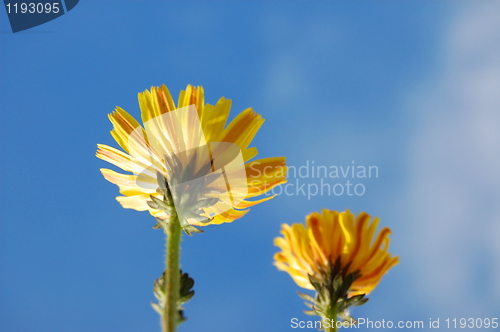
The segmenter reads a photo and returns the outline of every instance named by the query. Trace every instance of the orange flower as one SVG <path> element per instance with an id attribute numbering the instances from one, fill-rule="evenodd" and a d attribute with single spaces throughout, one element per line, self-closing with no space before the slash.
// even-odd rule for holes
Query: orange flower
<path id="1" fill-rule="evenodd" d="M 290 226 L 283 223 L 281 232 L 283 236 L 275 238 L 275 243 L 282 251 L 274 255 L 275 264 L 279 270 L 286 271 L 299 286 L 311 290 L 315 289 L 310 281 L 309 274 L 320 281 L 325 280 L 325 273 L 330 267 L 340 263 L 340 273 L 345 276 L 353 273 L 354 280 L 347 293 L 351 296 L 370 293 L 377 285 L 388 270 L 398 263 L 398 257 L 392 257 L 388 251 L 390 228 L 384 228 L 375 236 L 376 229 L 380 220 L 376 218 L 371 222 L 371 216 L 363 212 L 356 217 L 347 210 L 343 212 L 324 210 L 320 214 L 316 212 L 306 216 L 306 226 L 297 223 Z"/>

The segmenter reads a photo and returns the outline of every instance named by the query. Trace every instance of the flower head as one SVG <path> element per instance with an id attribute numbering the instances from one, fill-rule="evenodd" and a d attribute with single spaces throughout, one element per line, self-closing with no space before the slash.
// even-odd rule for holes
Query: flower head
<path id="1" fill-rule="evenodd" d="M 362 211 L 355 219 L 348 209 L 344 212 L 331 211 L 324 209 L 321 214 L 315 212 L 306 217 L 306 227 L 302 224 L 284 225 L 281 232 L 284 236 L 275 238 L 275 243 L 282 251 L 274 255 L 275 264 L 279 270 L 287 271 L 295 282 L 300 286 L 317 292 L 315 297 L 299 293 L 311 310 L 304 313 L 321 316 L 328 321 L 325 331 L 336 331 L 338 317 L 347 324 L 355 324 L 356 320 L 349 315 L 349 307 L 362 305 L 369 300 L 364 296 L 371 292 L 377 285 L 385 273 L 393 266 L 398 263 L 398 257 L 392 257 L 388 252 L 390 228 L 383 228 L 374 239 L 375 233 L 378 223 L 378 217 L 370 222 L 371 217 Z"/>
<path id="2" fill-rule="evenodd" d="M 250 146 L 251 141 L 265 120 L 250 108 L 243 111 L 227 124 L 232 101 L 221 97 L 215 105 L 205 104 L 203 88 L 188 85 L 185 91 L 181 91 L 176 106 L 167 87 L 163 85 L 138 94 L 143 126 L 119 106 L 109 117 L 113 125 L 112 136 L 125 152 L 106 145 L 98 145 L 97 157 L 104 160 L 132 174 L 123 174 L 107 169 L 100 169 L 105 179 L 117 185 L 122 195 L 117 197 L 122 206 L 140 211 L 148 211 L 160 220 L 168 220 L 170 216 L 168 204 L 163 204 L 169 195 L 182 224 L 203 225 L 230 222 L 241 217 L 248 212 L 249 207 L 269 199 L 275 196 L 251 201 L 246 199 L 264 194 L 276 186 L 286 182 L 286 169 L 284 156 L 249 161 L 257 155 L 257 149 Z"/>
<path id="3" fill-rule="evenodd" d="M 354 279 L 348 290 L 349 295 L 368 294 L 377 286 L 383 276 L 390 268 L 398 263 L 398 257 L 392 257 L 388 251 L 390 228 L 384 228 L 375 236 L 376 229 L 379 221 L 377 217 L 370 223 L 371 216 L 363 212 L 356 217 L 348 210 L 343 213 L 324 209 L 321 214 L 316 212 L 306 216 L 306 225 L 301 224 L 283 225 L 282 231 L 283 237 L 276 237 L 275 243 L 282 251 L 274 255 L 275 264 L 279 270 L 288 272 L 295 282 L 301 287 L 314 290 L 309 275 L 321 281 L 330 267 L 337 265 L 338 272 L 345 276 L 353 274 Z"/>

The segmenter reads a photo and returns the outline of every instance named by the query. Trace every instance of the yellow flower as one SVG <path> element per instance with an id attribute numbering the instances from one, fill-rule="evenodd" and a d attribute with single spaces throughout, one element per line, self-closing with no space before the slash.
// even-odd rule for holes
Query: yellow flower
<path id="1" fill-rule="evenodd" d="M 299 286 L 311 290 L 315 289 L 310 280 L 309 274 L 321 282 L 326 278 L 325 273 L 333 266 L 337 264 L 339 271 L 334 272 L 346 276 L 353 273 L 353 281 L 348 290 L 350 296 L 370 293 L 377 285 L 385 273 L 392 267 L 398 263 L 398 257 L 392 257 L 388 251 L 390 228 L 383 228 L 374 239 L 379 219 L 377 218 L 370 222 L 371 217 L 362 211 L 355 219 L 348 209 L 342 213 L 324 209 L 321 214 L 316 212 L 306 216 L 306 226 L 297 223 L 290 226 L 286 224 L 282 225 L 282 237 L 275 238 L 275 243 L 282 251 L 274 255 L 275 264 L 279 270 L 286 271 Z M 330 281 L 336 276 L 328 276 Z"/>
<path id="2" fill-rule="evenodd" d="M 218 224 L 235 220 L 247 213 L 249 207 L 274 197 L 270 196 L 256 201 L 245 200 L 265 194 L 276 186 L 286 182 L 286 169 L 284 156 L 249 161 L 257 155 L 257 148 L 249 146 L 253 138 L 265 120 L 250 108 L 240 113 L 227 125 L 232 100 L 221 97 L 215 105 L 205 104 L 203 88 L 188 85 L 185 91 L 181 91 L 176 106 L 167 87 L 163 85 L 145 91 L 138 96 L 143 126 L 124 110 L 118 106 L 109 117 L 113 125 L 112 136 L 125 152 L 116 149 L 106 145 L 99 144 L 96 156 L 132 174 L 123 174 L 107 169 L 100 169 L 106 180 L 118 185 L 121 195 L 116 198 L 123 207 L 143 211 L 147 210 L 154 216 L 163 220 L 169 219 L 169 215 L 165 209 L 155 209 L 151 195 L 160 200 L 164 199 L 158 184 L 157 176 L 161 175 L 168 181 L 173 193 L 173 199 L 177 199 L 176 209 L 183 209 L 190 224 L 197 225 Z M 222 189 L 227 190 L 224 201 Z M 212 175 L 218 172 L 218 179 Z M 172 190 L 174 186 L 183 189 Z M 227 182 L 232 177 L 232 183 Z"/>

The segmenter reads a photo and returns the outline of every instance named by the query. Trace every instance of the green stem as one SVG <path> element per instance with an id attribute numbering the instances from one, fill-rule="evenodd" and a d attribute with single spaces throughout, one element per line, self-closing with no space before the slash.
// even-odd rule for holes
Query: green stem
<path id="1" fill-rule="evenodd" d="M 329 322 L 329 325 L 330 327 L 325 328 L 325 332 L 336 332 L 337 330 L 337 317 L 338 305 L 336 304 L 333 305 L 332 304 L 327 312 L 327 318 Z"/>
<path id="2" fill-rule="evenodd" d="M 175 208 L 168 223 L 166 235 L 167 235 L 166 256 L 166 270 L 165 291 L 166 296 L 163 315 L 162 316 L 162 332 L 175 332 L 178 321 L 177 317 L 178 313 L 178 302 L 180 291 L 180 275 L 179 271 L 180 267 L 179 261 L 180 257 L 181 228 Z"/>

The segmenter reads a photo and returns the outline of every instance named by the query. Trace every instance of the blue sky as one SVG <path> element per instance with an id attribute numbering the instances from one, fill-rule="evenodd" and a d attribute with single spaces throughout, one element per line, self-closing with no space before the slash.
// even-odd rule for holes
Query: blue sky
<path id="1" fill-rule="evenodd" d="M 267 120 L 254 141 L 260 157 L 287 156 L 288 164 L 300 167 L 308 162 L 326 166 L 375 165 L 379 170 L 378 178 L 353 180 L 367 188 L 364 195 L 282 196 L 257 206 L 243 218 L 231 224 L 207 227 L 202 235 L 183 239 L 181 265 L 196 281 L 196 295 L 186 307 L 187 321 L 179 331 L 291 331 L 290 318 L 310 319 L 302 313 L 305 308 L 290 277 L 272 266 L 273 243 L 282 223 L 302 222 L 306 214 L 325 208 L 368 212 L 393 230 L 391 250 L 402 261 L 387 274 L 366 305 L 355 309 L 351 314 L 373 320 L 421 320 L 455 318 L 491 318 L 500 316 L 500 244 L 500 175 L 500 6 L 493 2 L 386 1 L 382 2 L 240 2 L 82 1 L 70 12 L 52 22 L 12 35 L 5 12 L 0 13 L 0 101 L 2 120 L 0 134 L 2 190 L 0 204 L 0 331 L 159 331 L 159 319 L 148 303 L 154 300 L 151 283 L 162 272 L 164 239 L 149 214 L 123 209 L 115 200 L 117 188 L 103 179 L 98 169 L 109 165 L 94 157 L 97 142 L 114 146 L 107 115 L 118 105 L 138 117 L 137 92 L 165 83 L 175 95 L 188 84 L 205 86 L 206 102 L 214 103 L 222 96 L 233 100 L 232 116 L 251 106 Z M 289 178 L 291 184 L 298 179 L 307 185 L 319 180 Z M 332 186 L 338 179 L 326 179 Z"/>

